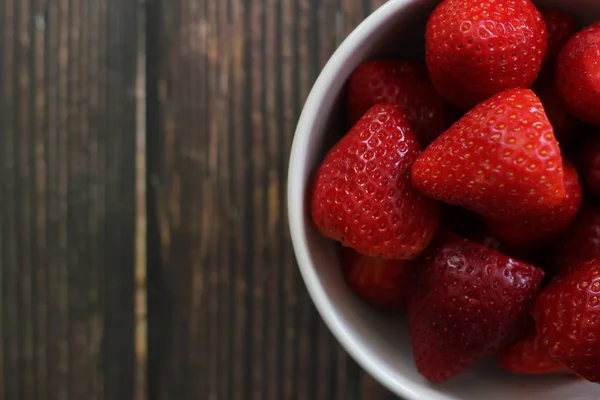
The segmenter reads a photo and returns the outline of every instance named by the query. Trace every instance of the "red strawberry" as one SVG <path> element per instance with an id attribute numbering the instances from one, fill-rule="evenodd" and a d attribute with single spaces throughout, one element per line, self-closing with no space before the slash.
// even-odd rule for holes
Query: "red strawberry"
<path id="1" fill-rule="evenodd" d="M 394 60 L 379 60 L 364 62 L 355 70 L 349 80 L 347 96 L 347 112 L 350 125 L 354 125 L 367 110 L 376 104 L 389 103 L 398 105 L 405 111 L 408 119 L 412 125 L 418 140 L 424 145 L 428 144 L 443 132 L 445 125 L 445 107 L 442 100 L 433 87 L 429 79 L 425 65 L 418 62 Z"/>
<path id="2" fill-rule="evenodd" d="M 594 258 L 571 266 L 551 282 L 549 286 L 544 289 L 536 301 L 532 309 L 532 315 L 535 321 L 538 334 L 542 344 L 546 347 L 552 357 L 585 379 L 600 383 L 600 258 Z"/>
<path id="3" fill-rule="evenodd" d="M 433 85 L 446 100 L 460 108 L 468 109 L 491 96 L 507 89 L 531 87 L 541 69 L 547 48 L 547 32 L 541 14 L 529 0 L 497 0 L 493 2 L 477 0 L 444 0 L 435 9 L 429 17 L 426 28 L 426 62 Z"/>
<path id="4" fill-rule="evenodd" d="M 548 46 L 546 58 L 547 62 L 554 64 L 560 51 L 570 38 L 576 33 L 578 28 L 576 23 L 570 15 L 560 10 L 553 9 L 539 8 L 547 28 L 548 34 Z"/>
<path id="5" fill-rule="evenodd" d="M 561 145 L 565 145 L 570 144 L 577 135 L 580 129 L 579 122 L 569 113 L 563 100 L 558 92 L 554 76 L 554 71 L 544 70 L 532 88 L 541 101 L 554 131 L 554 135 Z"/>
<path id="6" fill-rule="evenodd" d="M 470 241 L 453 235 L 440 234 L 424 254 L 419 265 L 415 265 L 411 272 L 412 285 L 408 299 L 408 323 L 415 362 L 420 373 L 432 382 L 441 382 L 456 376 L 484 358 L 492 355 L 515 339 L 527 320 L 530 306 L 540 287 L 544 274 L 539 268 L 507 257 Z"/>
<path id="7" fill-rule="evenodd" d="M 363 255 L 348 247 L 341 247 L 340 253 L 344 278 L 352 290 L 368 303 L 378 308 L 388 310 L 401 310 L 405 308 L 408 266 L 406 261 L 398 260 L 387 260 L 380 258 L 370 257 Z"/>
<path id="8" fill-rule="evenodd" d="M 561 153 L 559 147 L 539 99 L 529 89 L 513 89 L 494 96 L 478 105 L 438 138 L 418 157 L 412 168 L 412 180 L 416 188 L 432 198 L 463 207 L 490 218 L 503 218 L 550 211 L 565 197 Z"/>
<path id="9" fill-rule="evenodd" d="M 563 371 L 567 369 L 561 364 L 552 358 L 548 352 L 548 349 L 538 340 L 534 326 L 531 332 L 513 344 L 499 352 L 496 357 L 497 363 L 503 368 L 513 373 L 528 374 L 545 374 Z"/>
<path id="10" fill-rule="evenodd" d="M 596 197 L 600 198 L 600 132 L 597 132 L 589 137 L 587 141 L 581 147 L 581 160 L 582 173 L 587 189 Z"/>
<path id="11" fill-rule="evenodd" d="M 401 109 L 394 105 L 378 105 L 371 108 L 359 121 L 328 153 L 316 173 L 311 202 L 312 218 L 321 233 L 328 238 L 338 241 L 366 255 L 391 259 L 414 259 L 425 249 L 432 239 L 438 224 L 439 214 L 439 204 L 427 198 L 414 189 L 410 181 L 410 168 L 420 151 L 420 147 L 410 125 Z"/>
<path id="12" fill-rule="evenodd" d="M 564 172 L 564 183 L 566 195 L 560 203 L 547 212 L 535 214 L 529 216 L 500 219 L 488 219 L 487 224 L 491 231 L 509 245 L 520 248 L 535 247 L 555 238 L 567 229 L 576 216 L 582 201 L 582 191 L 576 170 L 571 163 L 565 160 L 563 164 Z"/>
<path id="13" fill-rule="evenodd" d="M 582 30 L 572 37 L 560 52 L 557 63 L 556 78 L 558 89 L 570 113 L 576 117 L 599 127 L 600 124 L 600 22 Z"/>
<path id="14" fill-rule="evenodd" d="M 550 264 L 555 274 L 568 265 L 594 257 L 600 256 L 600 205 L 593 203 L 584 203 L 578 215 L 575 220 L 569 228 L 554 244 Z"/>

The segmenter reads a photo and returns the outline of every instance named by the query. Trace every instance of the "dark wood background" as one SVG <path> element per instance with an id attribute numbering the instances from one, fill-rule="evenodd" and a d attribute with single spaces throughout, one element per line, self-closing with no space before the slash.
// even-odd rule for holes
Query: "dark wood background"
<path id="1" fill-rule="evenodd" d="M 288 233 L 285 191 L 288 157 L 295 125 L 308 91 L 328 57 L 351 30 L 383 0 L 0 0 L 0 400 L 172 399 L 389 399 L 394 398 L 360 369 L 338 346 L 311 304 L 296 267 Z"/>

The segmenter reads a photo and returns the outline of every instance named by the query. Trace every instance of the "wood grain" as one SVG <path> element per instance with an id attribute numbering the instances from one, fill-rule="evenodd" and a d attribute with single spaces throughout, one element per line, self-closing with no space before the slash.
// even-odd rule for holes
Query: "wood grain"
<path id="1" fill-rule="evenodd" d="M 227 0 L 149 0 L 147 26 L 148 166 L 149 358 L 149 399 L 384 399 L 393 397 L 365 375 L 339 347 L 315 311 L 299 276 L 292 252 L 285 213 L 285 185 L 288 157 L 295 125 L 305 99 L 320 70 L 340 42 L 381 1 L 359 0 Z"/>
<path id="2" fill-rule="evenodd" d="M 285 214 L 285 182 L 290 145 L 298 115 L 315 78 L 334 49 L 363 18 L 384 1 L 376 0 L 0 0 L 0 325 L 0 399 L 86 400 L 91 399 L 389 399 L 393 397 L 359 368 L 335 342 L 311 304 L 294 262 Z"/>
<path id="3" fill-rule="evenodd" d="M 129 0 L 5 0 L 0 2 L 0 319 L 2 330 L 0 345 L 0 399 L 131 399 L 133 395 L 134 350 L 133 325 L 135 178 L 135 130 L 136 2 Z"/>

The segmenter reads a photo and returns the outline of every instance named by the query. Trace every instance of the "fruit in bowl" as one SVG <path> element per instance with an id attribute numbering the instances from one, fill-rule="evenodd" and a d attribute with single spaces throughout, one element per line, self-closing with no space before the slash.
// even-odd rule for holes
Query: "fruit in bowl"
<path id="1" fill-rule="evenodd" d="M 545 399 L 600 398 L 600 322 L 600 265 L 595 226 L 596 200 L 595 166 L 600 86 L 600 23 L 600 5 L 590 1 L 552 2 L 521 0 L 392 0 L 366 20 L 342 45 L 324 69 L 308 99 L 294 140 L 289 177 L 289 214 L 294 248 L 308 289 L 331 330 L 363 367 L 395 392 L 409 398 L 447 399 L 510 398 Z M 412 37 L 412 49 L 398 39 Z M 320 147 L 335 137 L 333 146 Z"/>

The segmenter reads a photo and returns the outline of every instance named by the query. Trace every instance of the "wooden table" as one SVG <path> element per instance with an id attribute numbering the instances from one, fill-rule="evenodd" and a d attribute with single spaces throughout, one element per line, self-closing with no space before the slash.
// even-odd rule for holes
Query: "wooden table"
<path id="1" fill-rule="evenodd" d="M 285 208 L 285 186 L 288 157 L 296 121 L 312 83 L 334 49 L 355 26 L 384 0 L 0 0 L 0 400 L 170 399 L 392 399 L 390 395 L 357 367 L 337 344 L 317 315 L 298 273 L 290 243 Z"/>

